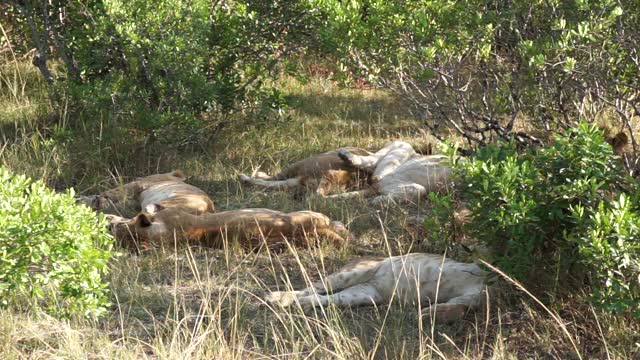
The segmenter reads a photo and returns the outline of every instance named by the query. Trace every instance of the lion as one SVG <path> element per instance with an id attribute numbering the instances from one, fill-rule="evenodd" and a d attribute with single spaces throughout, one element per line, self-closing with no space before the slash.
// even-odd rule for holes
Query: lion
<path id="1" fill-rule="evenodd" d="M 359 155 L 370 155 L 371 153 L 363 149 L 351 147 L 335 150 L 312 156 L 294 163 L 273 177 L 259 171 L 252 176 L 240 174 L 239 178 L 243 182 L 270 189 L 283 190 L 305 188 L 316 192 L 321 195 L 326 195 L 331 192 L 338 191 L 345 191 L 358 185 L 361 179 L 367 179 L 367 174 L 360 172 L 339 156 L 339 151 L 347 150 L 351 153 Z"/>
<path id="2" fill-rule="evenodd" d="M 473 263 L 461 263 L 438 255 L 422 253 L 414 253 L 406 255 L 385 258 L 363 259 L 357 261 L 315 283 L 310 287 L 300 291 L 277 291 L 269 293 L 265 299 L 266 303 L 285 307 L 298 304 L 306 311 L 314 307 L 332 304 L 341 307 L 388 304 L 396 297 L 401 303 L 422 306 L 424 314 L 431 314 L 436 321 L 450 322 L 461 318 L 469 310 L 477 309 L 484 298 L 488 273 Z"/>
<path id="3" fill-rule="evenodd" d="M 176 170 L 168 173 L 150 175 L 106 191 L 96 196 L 89 196 L 81 197 L 80 200 L 95 210 L 110 214 L 125 216 L 131 216 L 142 210 L 148 212 L 157 212 L 156 207 L 167 208 L 179 208 L 187 212 L 195 214 L 209 213 L 215 211 L 214 203 L 204 191 L 194 186 L 185 183 L 186 177 L 182 171 Z"/>
<path id="4" fill-rule="evenodd" d="M 630 152 L 630 141 L 629 137 L 624 130 L 616 130 L 609 126 L 604 125 L 600 125 L 599 128 L 603 133 L 604 138 L 607 143 L 610 144 L 615 154 L 619 156 L 623 157 Z"/>
<path id="5" fill-rule="evenodd" d="M 177 244 L 193 244 L 211 247 L 221 247 L 230 241 L 235 240 L 245 247 L 254 248 L 264 244 L 270 246 L 284 243 L 288 241 L 296 245 L 312 245 L 311 240 L 320 237 L 328 239 L 337 247 L 341 247 L 349 235 L 343 224 L 337 221 L 331 221 L 326 215 L 311 211 L 300 211 L 288 213 L 264 208 L 252 208 L 196 215 L 178 208 L 164 208 L 156 205 L 155 212 L 142 212 L 132 219 L 112 217 L 110 229 L 115 238 L 125 247 L 135 249 Z"/>
<path id="6" fill-rule="evenodd" d="M 372 173 L 370 187 L 363 190 L 329 196 L 333 198 L 349 198 L 355 196 L 367 196 L 378 195 L 370 201 L 376 204 L 390 201 L 407 200 L 418 198 L 432 192 L 440 192 L 446 190 L 451 183 L 452 171 L 448 163 L 448 157 L 443 155 L 423 155 L 415 151 L 411 144 L 401 141 L 394 141 L 377 152 L 373 154 L 363 156 L 352 152 L 348 149 L 341 149 L 337 155 L 346 162 L 359 169 Z"/>

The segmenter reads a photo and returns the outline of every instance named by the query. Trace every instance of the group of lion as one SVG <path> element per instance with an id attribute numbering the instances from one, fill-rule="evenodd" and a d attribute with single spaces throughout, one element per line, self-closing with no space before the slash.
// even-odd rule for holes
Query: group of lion
<path id="1" fill-rule="evenodd" d="M 108 214 L 110 231 L 123 247 L 138 251 L 157 246 L 183 244 L 222 247 L 232 240 L 248 247 L 273 246 L 286 241 L 295 245 L 310 246 L 312 241 L 327 240 L 335 246 L 342 246 L 349 235 L 344 225 L 318 212 L 302 211 L 287 213 L 271 209 L 253 208 L 216 212 L 212 199 L 202 190 L 185 182 L 186 176 L 180 170 L 169 173 L 147 176 L 97 195 L 81 197 L 80 201 L 96 210 Z M 297 304 L 304 308 L 334 304 L 338 306 L 351 306 L 389 303 L 393 297 L 403 302 L 418 304 L 439 321 L 450 321 L 461 318 L 467 310 L 477 308 L 483 299 L 487 273 L 475 264 L 457 262 L 438 255 L 416 253 L 407 255 L 375 259 L 360 259 L 302 291 L 272 292 L 265 299 L 268 303 L 283 306 Z M 358 148 L 349 147 L 316 155 L 295 163 L 273 177 L 259 172 L 252 176 L 240 175 L 241 182 L 272 189 L 306 189 L 331 198 L 371 197 L 371 203 L 378 204 L 407 200 L 445 189 L 451 180 L 451 170 L 444 155 L 421 155 L 407 142 L 395 141 L 374 153 Z"/>
<path id="2" fill-rule="evenodd" d="M 309 246 L 316 241 L 327 240 L 337 247 L 343 245 L 350 234 L 341 222 L 332 220 L 324 214 L 312 211 L 299 211 L 287 213 L 272 209 L 252 208 L 216 212 L 212 199 L 202 190 L 185 182 L 186 176 L 178 170 L 170 173 L 148 176 L 93 196 L 82 196 L 79 200 L 94 209 L 108 214 L 110 231 L 123 247 L 138 251 L 151 247 L 184 244 L 223 247 L 233 240 L 246 247 L 272 246 L 286 242 L 294 245 Z M 457 262 L 440 255 L 415 253 L 406 255 L 374 259 L 358 259 L 308 288 L 298 291 L 271 292 L 265 297 L 266 302 L 281 306 L 299 305 L 304 309 L 331 304 L 342 306 L 385 304 L 393 299 L 418 305 L 435 320 L 446 322 L 460 319 L 468 310 L 478 308 L 485 296 L 488 273 L 475 264 Z M 273 177 L 257 171 L 251 176 L 240 174 L 241 182 L 270 189 L 312 191 L 329 198 L 369 197 L 372 205 L 406 201 L 446 189 L 451 181 L 451 170 L 444 155 L 422 155 L 406 142 L 394 141 L 374 153 L 359 148 L 348 147 L 316 155 L 294 163 Z M 619 154 L 628 141 L 624 132 L 607 140 Z"/>

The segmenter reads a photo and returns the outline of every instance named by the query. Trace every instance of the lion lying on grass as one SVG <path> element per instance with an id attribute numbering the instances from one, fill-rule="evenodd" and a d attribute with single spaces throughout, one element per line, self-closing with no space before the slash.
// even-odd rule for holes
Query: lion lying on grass
<path id="1" fill-rule="evenodd" d="M 259 172 L 250 177 L 244 174 L 239 175 L 241 181 L 269 189 L 282 190 L 301 188 L 306 188 L 315 191 L 321 195 L 326 195 L 333 190 L 344 191 L 357 185 L 360 179 L 366 179 L 367 175 L 358 172 L 358 170 L 342 159 L 338 154 L 340 150 L 347 150 L 351 153 L 359 155 L 371 155 L 368 151 L 359 148 L 352 147 L 336 150 L 312 156 L 294 163 L 286 168 L 277 175 L 271 176 Z"/>
<path id="2" fill-rule="evenodd" d="M 402 141 L 394 141 L 375 153 L 363 156 L 352 152 L 348 149 L 342 149 L 337 153 L 344 161 L 359 169 L 372 173 L 371 180 L 372 186 L 364 190 L 329 196 L 335 198 L 347 198 L 355 196 L 362 196 L 379 195 L 370 202 L 379 203 L 390 201 L 416 199 L 429 193 L 443 191 L 450 184 L 452 171 L 447 163 L 448 159 L 445 155 L 422 155 L 416 152 L 410 144 Z"/>
<path id="3" fill-rule="evenodd" d="M 340 307 L 388 304 L 394 299 L 407 304 L 413 304 L 423 307 L 423 313 L 432 315 L 436 321 L 450 322 L 461 318 L 467 310 L 478 308 L 484 298 L 485 284 L 488 273 L 482 270 L 478 265 L 470 263 L 462 263 L 444 258 L 440 255 L 416 253 L 407 255 L 372 260 L 368 259 L 362 260 L 348 266 L 301 291 L 272 292 L 266 296 L 266 302 L 285 307 L 298 304 L 306 311 L 313 307 L 334 304 Z"/>
<path id="4" fill-rule="evenodd" d="M 214 203 L 207 194 L 199 188 L 185 183 L 186 177 L 182 171 L 177 170 L 169 173 L 150 175 L 106 191 L 96 196 L 89 196 L 81 197 L 80 200 L 94 209 L 109 214 L 114 214 L 124 216 L 132 216 L 141 210 L 148 212 L 157 212 L 157 207 L 166 208 L 178 208 L 190 213 L 197 214 L 214 212 Z"/>
<path id="5" fill-rule="evenodd" d="M 301 211 L 288 213 L 262 208 L 245 209 L 195 215 L 177 208 L 166 208 L 156 207 L 157 213 L 142 212 L 132 219 L 111 217 L 111 231 L 115 238 L 125 247 L 136 249 L 178 244 L 193 244 L 214 247 L 222 247 L 227 242 L 237 240 L 243 247 L 257 247 L 263 244 L 270 246 L 288 241 L 296 245 L 312 245 L 311 241 L 320 237 L 330 240 L 334 246 L 341 246 L 348 234 L 342 223 L 331 220 L 323 214 L 311 211 Z"/>

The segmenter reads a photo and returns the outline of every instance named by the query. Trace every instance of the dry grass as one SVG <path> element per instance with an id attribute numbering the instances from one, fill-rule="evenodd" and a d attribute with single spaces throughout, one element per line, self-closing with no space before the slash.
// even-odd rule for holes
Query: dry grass
<path id="1" fill-rule="evenodd" d="M 513 290 L 488 301 L 487 308 L 453 325 L 435 325 L 420 317 L 419 310 L 395 304 L 373 308 L 338 309 L 331 306 L 307 314 L 296 308 L 286 311 L 268 306 L 262 300 L 266 291 L 300 288 L 341 266 L 356 255 L 392 255 L 413 251 L 437 251 L 407 224 L 407 216 L 429 212 L 428 203 L 373 208 L 363 201 L 335 202 L 314 196 L 298 197 L 284 193 L 265 193 L 239 185 L 236 174 L 258 168 L 271 173 L 302 157 L 346 145 L 376 148 L 395 137 L 418 142 L 432 141 L 402 107 L 384 91 L 339 89 L 327 79 L 315 79 L 304 85 L 288 78 L 281 84 L 293 107 L 284 116 L 269 120 L 245 119 L 224 129 L 214 141 L 204 141 L 188 149 L 159 143 L 136 153 L 142 139 L 132 137 L 125 143 L 119 138 L 77 130 L 71 134 L 65 133 L 65 120 L 53 117 L 40 82 L 33 69 L 9 62 L 2 69 L 18 69 L 15 76 L 3 70 L 0 91 L 0 160 L 14 171 L 41 178 L 56 188 L 75 186 L 80 192 L 94 193 L 114 184 L 118 176 L 133 177 L 180 167 L 192 176 L 188 181 L 210 193 L 220 210 L 247 207 L 268 207 L 285 211 L 312 209 L 344 222 L 357 238 L 341 251 L 325 246 L 315 249 L 292 249 L 276 255 L 264 251 L 250 252 L 234 247 L 226 249 L 161 249 L 135 256 L 124 254 L 111 263 L 110 287 L 113 304 L 108 316 L 97 322 L 82 320 L 60 321 L 38 313 L 9 309 L 0 311 L 0 359 L 41 358 L 158 358 L 175 359 L 198 358 L 337 358 L 452 359 L 591 358 L 631 359 L 640 356 L 640 326 L 630 319 L 616 318 L 595 312 L 578 296 L 549 305 L 547 310 Z"/>

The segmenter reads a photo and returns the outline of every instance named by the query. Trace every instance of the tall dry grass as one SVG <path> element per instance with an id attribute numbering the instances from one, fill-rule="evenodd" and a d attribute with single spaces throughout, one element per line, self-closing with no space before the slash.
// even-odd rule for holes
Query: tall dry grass
<path id="1" fill-rule="evenodd" d="M 266 119 L 243 119 L 222 130 L 216 139 L 185 150 L 163 142 L 136 153 L 141 142 L 136 136 L 126 139 L 110 137 L 108 129 L 96 133 L 94 128 L 69 125 L 70 111 L 50 107 L 47 92 L 35 69 L 21 60 L 8 58 L 0 67 L 0 162 L 14 171 L 43 179 L 56 189 L 72 186 L 85 193 L 95 193 L 127 178 L 181 167 L 191 176 L 189 181 L 210 193 L 219 208 L 268 207 L 285 211 L 312 209 L 344 222 L 357 237 L 342 251 L 325 246 L 311 249 L 290 248 L 279 255 L 263 251 L 246 251 L 235 245 L 222 250 L 190 248 L 152 250 L 139 256 L 124 253 L 111 263 L 110 286 L 112 306 L 108 316 L 98 321 L 54 319 L 38 312 L 15 308 L 0 310 L 0 359 L 76 358 L 133 359 L 243 358 L 444 359 L 598 358 L 631 359 L 639 357 L 639 325 L 631 319 L 617 318 L 592 310 L 579 295 L 543 306 L 507 284 L 505 293 L 490 297 L 484 310 L 466 315 L 464 320 L 451 325 L 433 324 L 418 309 L 395 303 L 388 306 L 345 309 L 319 308 L 307 313 L 296 307 L 286 310 L 270 306 L 263 301 L 265 293 L 275 290 L 300 289 L 330 273 L 359 255 L 395 255 L 412 251 L 438 251 L 408 221 L 409 215 L 430 214 L 427 202 L 374 209 L 364 201 L 335 202 L 314 196 L 300 197 L 285 193 L 266 193 L 239 185 L 236 174 L 258 168 L 271 173 L 302 157 L 346 145 L 375 148 L 394 138 L 408 139 L 418 143 L 432 140 L 403 106 L 382 90 L 340 89 L 328 79 L 316 78 L 305 84 L 286 78 L 280 85 L 293 106 L 281 117 Z M 72 122 L 79 124 L 97 120 L 78 118 Z M 456 256 L 464 260 L 473 260 L 460 251 Z"/>

